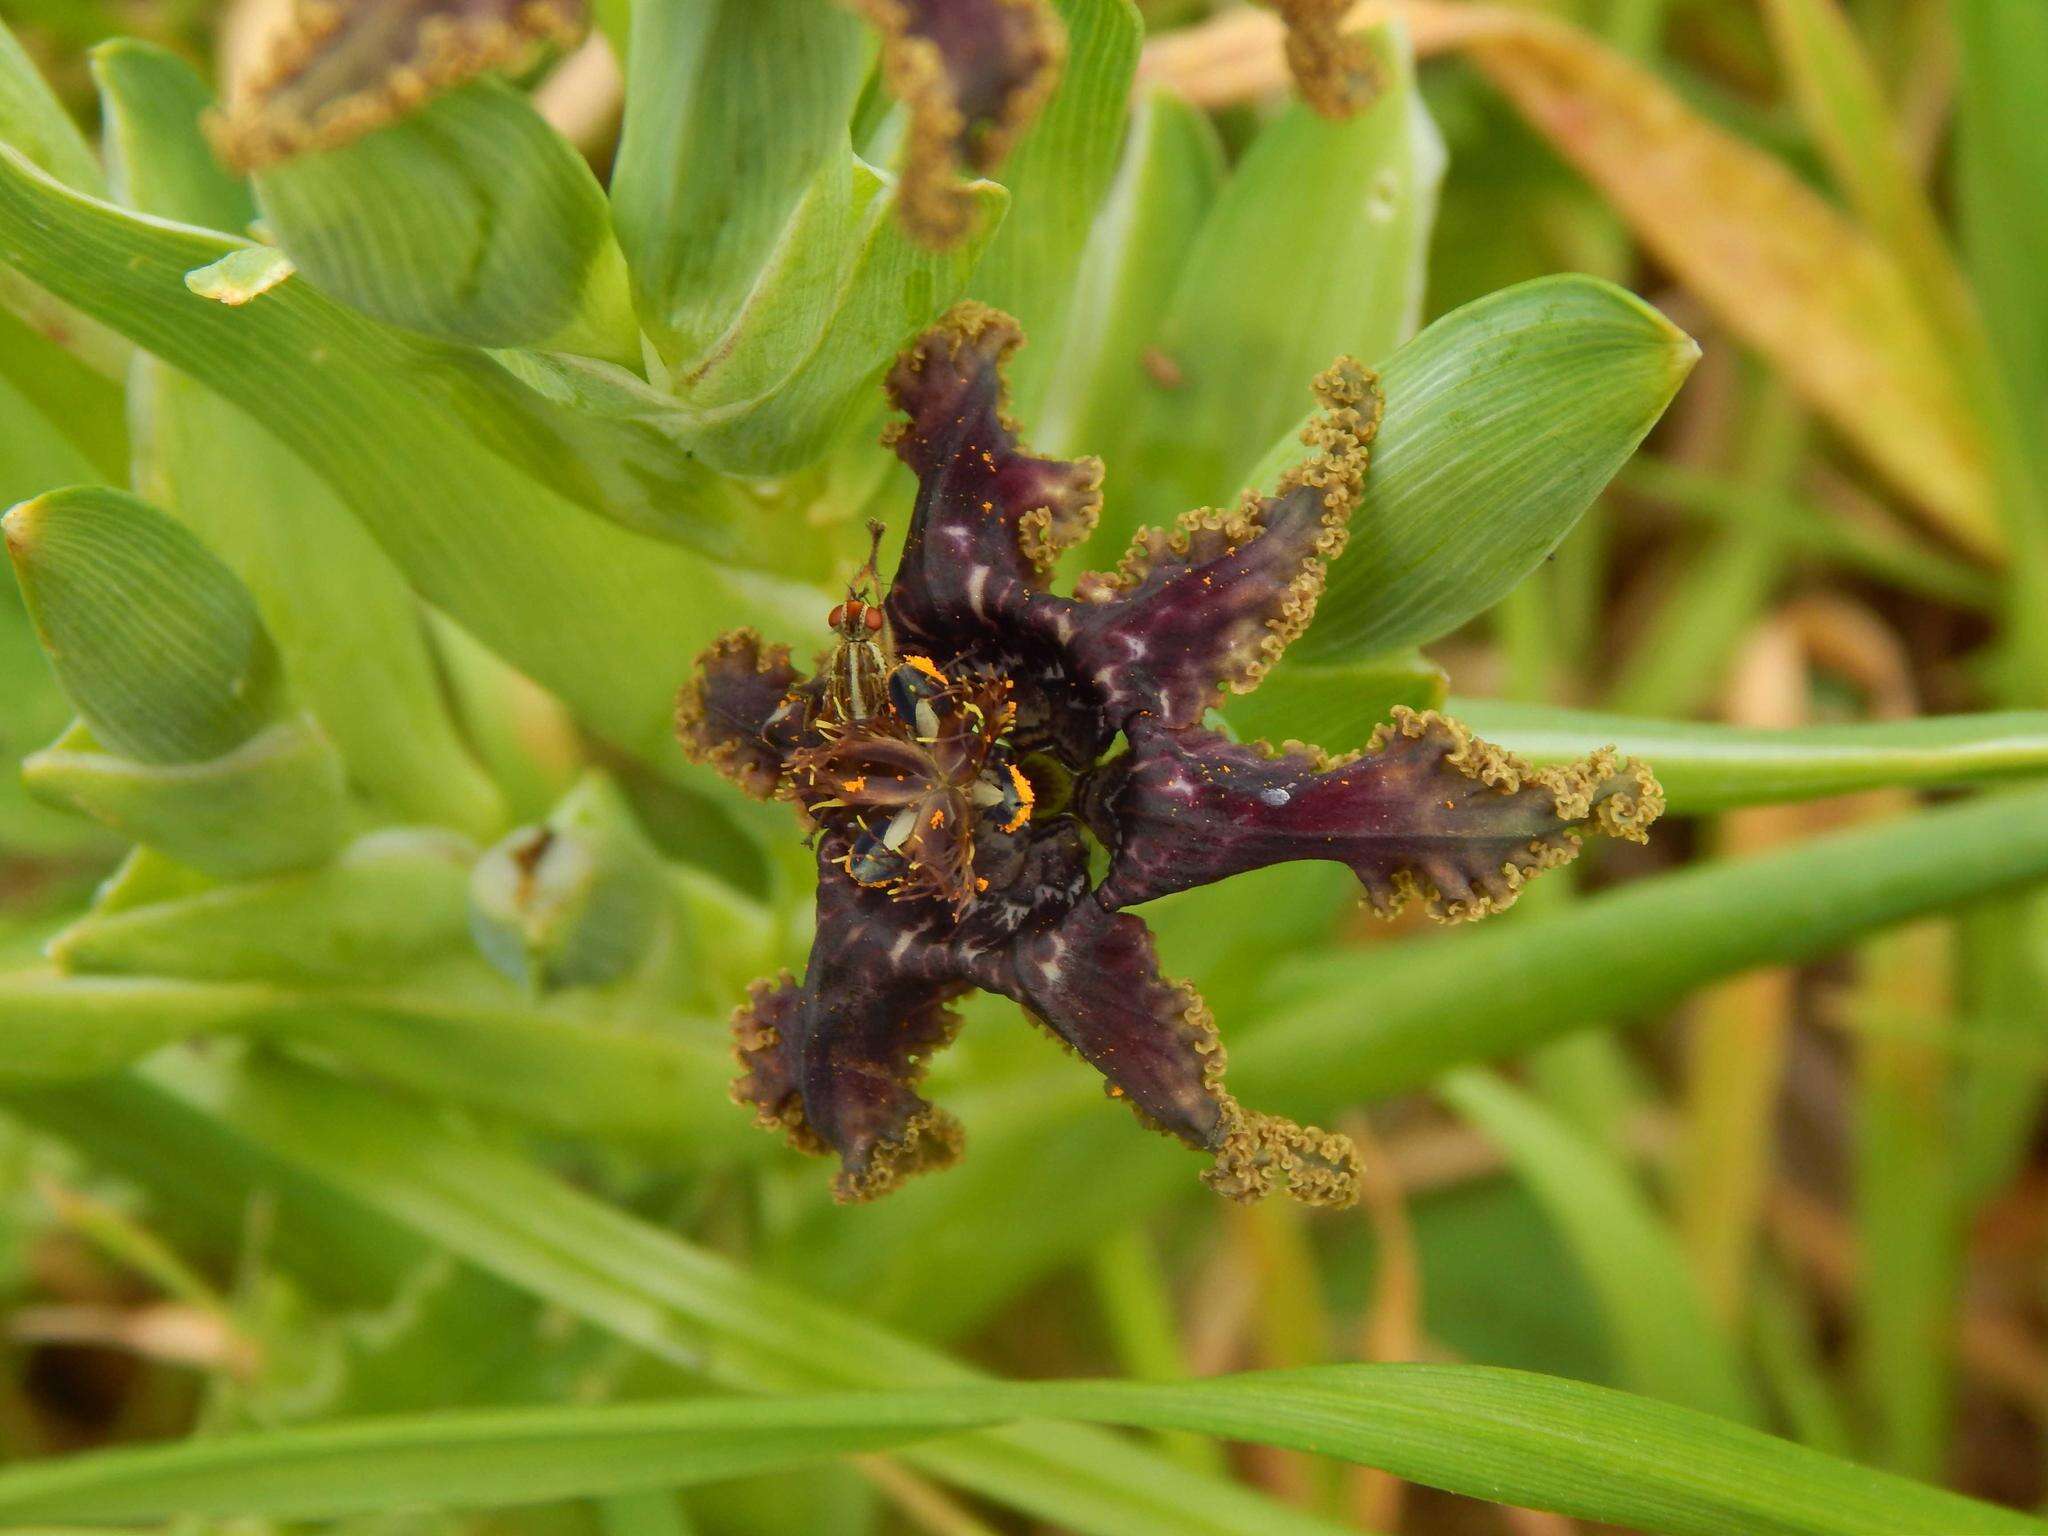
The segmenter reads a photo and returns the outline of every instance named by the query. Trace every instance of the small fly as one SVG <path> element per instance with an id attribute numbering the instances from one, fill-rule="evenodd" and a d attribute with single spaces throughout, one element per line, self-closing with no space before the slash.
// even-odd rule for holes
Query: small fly
<path id="1" fill-rule="evenodd" d="M 877 562 L 880 541 L 886 529 L 878 520 L 867 523 L 872 546 L 867 561 L 849 581 L 846 600 L 831 609 L 827 621 L 838 639 L 826 668 L 825 718 L 839 722 L 864 721 L 880 712 L 887 704 L 887 678 L 890 668 L 885 616 L 876 598 L 879 586 Z"/>

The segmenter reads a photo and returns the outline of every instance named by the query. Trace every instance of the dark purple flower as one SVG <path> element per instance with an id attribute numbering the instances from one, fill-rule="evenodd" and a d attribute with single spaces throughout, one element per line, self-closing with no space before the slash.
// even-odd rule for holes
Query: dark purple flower
<path id="1" fill-rule="evenodd" d="M 959 1155 L 958 1124 L 914 1091 L 925 1057 L 952 1038 L 955 999 L 976 988 L 1009 996 L 1096 1067 L 1144 1121 L 1214 1155 L 1207 1182 L 1234 1198 L 1280 1189 L 1317 1204 L 1353 1198 L 1357 1158 L 1345 1138 L 1241 1107 L 1223 1086 L 1224 1053 L 1208 1011 L 1190 987 L 1163 977 L 1136 903 L 1281 861 L 1322 858 L 1350 866 L 1380 913 L 1417 899 L 1440 919 L 1472 918 L 1508 905 L 1527 876 L 1573 857 L 1586 831 L 1640 840 L 1663 800 L 1648 771 L 1607 754 L 1537 773 L 1440 716 L 1399 711 L 1362 752 L 1332 759 L 1309 747 L 1237 744 L 1202 723 L 1226 691 L 1248 692 L 1308 621 L 1362 491 L 1380 403 L 1375 379 L 1347 359 L 1315 382 L 1322 408 L 1303 435 L 1307 453 L 1270 496 L 1185 515 L 1171 532 L 1143 531 L 1114 573 L 1081 577 L 1071 598 L 1047 589 L 1055 556 L 1094 525 L 1101 465 L 1031 457 L 1004 414 L 1003 362 L 1021 339 L 1007 316 L 962 304 L 896 363 L 887 386 L 904 418 L 888 438 L 921 482 L 911 526 L 880 615 L 860 590 L 831 615 L 839 643 L 822 673 L 803 680 L 782 649 L 741 632 L 712 647 L 681 699 L 683 743 L 753 793 L 794 799 L 815 833 L 819 870 L 817 936 L 805 976 L 758 984 L 737 1022 L 740 1099 L 804 1150 L 838 1155 L 840 1198 L 862 1200 Z M 1090 838 L 1107 851 L 1106 874 L 1090 877 Z"/>

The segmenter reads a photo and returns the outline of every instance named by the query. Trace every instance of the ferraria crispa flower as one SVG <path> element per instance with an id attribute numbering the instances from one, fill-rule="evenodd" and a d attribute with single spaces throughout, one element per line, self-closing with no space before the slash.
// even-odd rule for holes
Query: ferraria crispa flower
<path id="1" fill-rule="evenodd" d="M 785 649 L 742 631 L 713 646 L 682 693 L 678 722 L 685 747 L 756 795 L 790 797 L 814 831 L 819 873 L 816 940 L 805 975 L 760 982 L 738 1017 L 739 1098 L 803 1150 L 839 1157 L 838 1195 L 863 1200 L 959 1155 L 958 1124 L 915 1092 L 923 1060 L 956 1030 L 952 1001 L 976 987 L 1012 998 L 1100 1071 L 1145 1122 L 1213 1155 L 1206 1181 L 1230 1197 L 1253 1199 L 1279 1188 L 1315 1204 L 1352 1199 L 1357 1158 L 1345 1138 L 1241 1107 L 1223 1085 L 1223 1047 L 1201 998 L 1163 974 L 1136 904 L 1278 862 L 1315 858 L 1347 864 L 1382 914 L 1416 899 L 1441 919 L 1473 918 L 1508 904 L 1528 875 L 1571 859 L 1587 831 L 1640 841 L 1663 801 L 1648 771 L 1604 753 L 1539 774 L 1437 715 L 1398 712 L 1363 751 L 1334 759 L 1310 747 L 1237 743 L 1203 723 L 1225 690 L 1248 692 L 1307 624 L 1362 493 L 1380 403 L 1373 375 L 1343 359 L 1315 382 L 1321 409 L 1304 433 L 1307 454 L 1270 496 L 1185 515 L 1172 531 L 1142 531 L 1115 572 L 1081 577 L 1071 598 L 1048 590 L 1055 556 L 1093 526 L 1102 466 L 1032 457 L 1004 412 L 1003 362 L 1021 338 L 1008 317 L 972 304 L 957 307 L 896 362 L 887 387 L 903 418 L 888 438 L 921 483 L 905 546 L 885 597 L 859 586 L 830 617 L 839 643 L 821 672 L 803 679 Z M 1090 839 L 1107 852 L 1106 874 L 1091 877 Z"/>

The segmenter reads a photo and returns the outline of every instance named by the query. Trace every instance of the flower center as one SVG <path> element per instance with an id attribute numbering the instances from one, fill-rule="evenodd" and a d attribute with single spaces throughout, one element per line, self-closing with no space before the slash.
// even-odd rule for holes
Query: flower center
<path id="1" fill-rule="evenodd" d="M 1041 787 L 1019 767 L 1006 736 L 1016 719 L 1007 680 L 983 675 L 951 676 L 923 657 L 907 655 L 882 678 L 880 708 L 854 718 L 834 709 L 815 723 L 820 742 L 797 753 L 791 764 L 793 795 L 836 848 L 833 860 L 858 884 L 887 889 L 902 899 L 935 899 L 962 910 L 987 883 L 975 874 L 977 848 L 1018 836 L 1030 823 Z"/>

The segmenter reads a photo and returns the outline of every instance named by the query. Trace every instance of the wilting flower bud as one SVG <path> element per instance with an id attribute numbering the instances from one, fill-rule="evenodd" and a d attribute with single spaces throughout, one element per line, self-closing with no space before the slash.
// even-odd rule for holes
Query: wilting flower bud
<path id="1" fill-rule="evenodd" d="M 476 945 L 492 965 L 512 980 L 539 992 L 574 986 L 604 986 L 624 978 L 645 960 L 661 938 L 666 897 L 660 865 L 615 786 L 603 774 L 586 774 L 541 825 L 517 828 L 484 853 L 473 870 L 470 883 L 470 926 Z"/>

